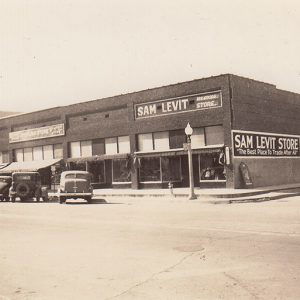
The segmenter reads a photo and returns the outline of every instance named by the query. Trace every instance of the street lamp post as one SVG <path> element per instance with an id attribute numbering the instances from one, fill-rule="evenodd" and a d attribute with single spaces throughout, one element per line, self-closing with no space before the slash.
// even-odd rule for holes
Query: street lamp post
<path id="1" fill-rule="evenodd" d="M 191 138 L 192 133 L 193 135 L 193 130 L 189 123 L 188 123 L 185 129 L 185 133 L 187 137 L 187 146 L 188 156 L 189 174 L 190 191 L 189 194 L 189 200 L 193 200 L 198 198 L 197 197 L 194 192 L 194 185 L 193 168 L 192 157 Z"/>

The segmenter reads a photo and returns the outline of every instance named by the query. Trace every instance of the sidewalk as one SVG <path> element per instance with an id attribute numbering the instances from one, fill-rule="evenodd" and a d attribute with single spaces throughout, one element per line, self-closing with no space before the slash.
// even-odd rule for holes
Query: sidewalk
<path id="1" fill-rule="evenodd" d="M 227 189 L 223 188 L 219 189 L 205 189 L 195 188 L 195 192 L 197 199 L 191 201 L 196 201 L 207 202 L 216 204 L 221 203 L 256 202 L 272 200 L 299 195 L 300 195 L 300 183 L 298 184 L 292 184 L 275 186 L 271 186 L 253 189 Z M 114 199 L 120 201 L 122 198 L 139 200 L 149 198 L 153 199 L 153 198 L 173 200 L 188 200 L 189 188 L 174 188 L 172 192 L 168 189 L 145 189 L 141 190 L 127 189 L 95 189 L 94 192 L 95 198 L 100 198 L 109 199 L 109 201 L 114 201 Z"/>

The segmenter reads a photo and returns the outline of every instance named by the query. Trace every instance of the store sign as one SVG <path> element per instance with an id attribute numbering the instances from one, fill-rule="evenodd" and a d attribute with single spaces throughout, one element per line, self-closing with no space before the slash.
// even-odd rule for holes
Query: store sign
<path id="1" fill-rule="evenodd" d="M 192 95 L 184 97 L 157 101 L 153 102 L 149 102 L 135 105 L 135 118 L 138 119 L 172 114 L 190 111 L 201 110 L 215 108 L 222 106 L 222 96 L 220 91 L 215 91 L 217 92 L 213 92 L 202 94 Z"/>
<path id="2" fill-rule="evenodd" d="M 27 141 L 40 139 L 53 137 L 60 136 L 64 135 L 65 133 L 64 124 L 62 123 L 63 124 L 58 124 L 42 127 L 25 130 L 20 131 L 12 132 L 9 133 L 9 143 L 13 143 Z"/>
<path id="3" fill-rule="evenodd" d="M 300 156 L 299 149 L 300 140 L 300 136 L 275 134 L 259 132 L 232 131 L 233 142 L 234 156 L 239 157 L 296 157 Z"/>

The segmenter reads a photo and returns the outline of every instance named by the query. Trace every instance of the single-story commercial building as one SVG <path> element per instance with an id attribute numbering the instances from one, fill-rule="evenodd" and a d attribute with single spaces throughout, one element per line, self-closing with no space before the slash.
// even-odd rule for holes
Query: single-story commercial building
<path id="1" fill-rule="evenodd" d="M 300 182 L 300 156 L 299 149 L 300 127 L 300 95 L 290 92 L 277 89 L 275 85 L 253 80 L 230 74 L 216 76 L 190 81 L 92 101 L 0 118 L 0 164 L 5 167 L 0 168 L 0 174 L 9 173 L 9 170 L 20 170 L 31 165 L 45 174 L 44 183 L 57 184 L 60 172 L 65 169 L 87 170 L 93 174 L 93 183 L 96 188 L 106 187 L 123 188 L 164 188 L 171 182 L 178 187 L 189 187 L 188 158 L 186 148 L 187 137 L 184 129 L 189 122 L 194 131 L 191 137 L 194 181 L 196 187 L 225 187 L 232 188 L 257 187 Z M 15 163 L 10 168 L 6 163 Z"/>

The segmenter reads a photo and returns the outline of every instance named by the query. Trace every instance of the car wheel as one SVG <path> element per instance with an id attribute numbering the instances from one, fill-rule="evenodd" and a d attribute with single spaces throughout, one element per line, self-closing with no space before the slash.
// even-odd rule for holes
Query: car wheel
<path id="1" fill-rule="evenodd" d="M 45 202 L 49 202 L 49 201 L 48 197 L 44 196 L 46 197 L 42 197 L 44 203 Z"/>
<path id="2" fill-rule="evenodd" d="M 66 202 L 66 201 L 65 197 L 61 196 L 59 198 L 59 203 L 62 204 Z"/>
<path id="3" fill-rule="evenodd" d="M 15 197 L 12 197 L 11 196 L 10 201 L 14 203 L 15 201 Z"/>
<path id="4" fill-rule="evenodd" d="M 86 197 L 88 198 L 85 198 L 87 202 L 87 203 L 91 204 L 91 197 Z"/>
<path id="5" fill-rule="evenodd" d="M 18 184 L 16 188 L 16 192 L 19 197 L 24 198 L 28 197 L 30 193 L 30 188 L 28 184 L 22 182 Z"/>

